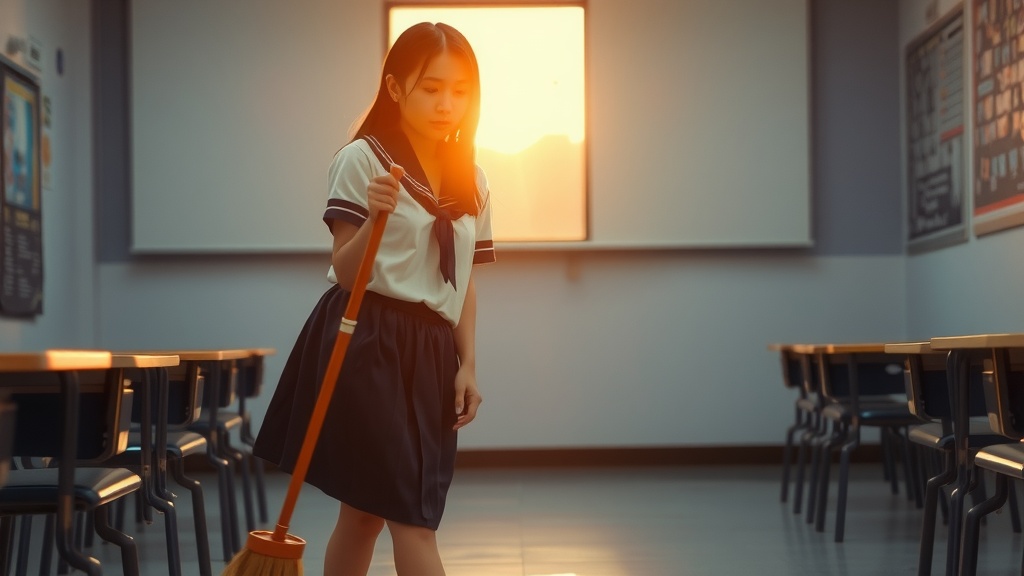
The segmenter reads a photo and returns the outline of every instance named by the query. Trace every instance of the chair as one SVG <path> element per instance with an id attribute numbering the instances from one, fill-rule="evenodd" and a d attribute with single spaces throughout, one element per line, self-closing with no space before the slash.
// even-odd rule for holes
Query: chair
<path id="1" fill-rule="evenodd" d="M 204 437 L 207 443 L 207 459 L 218 470 L 220 515 L 224 561 L 229 561 L 241 548 L 241 540 L 235 489 L 234 469 L 238 467 L 242 471 L 243 489 L 248 523 L 253 525 L 250 481 L 248 473 L 247 459 L 252 457 L 231 444 L 231 431 L 241 428 L 242 418 L 238 413 L 226 410 L 236 401 L 237 362 L 250 356 L 249 350 L 193 351 L 187 355 L 198 362 L 204 379 L 202 409 L 205 415 L 187 426 L 188 431 L 195 432 Z M 184 353 L 178 353 L 185 360 Z"/>
<path id="2" fill-rule="evenodd" d="M 904 375 L 908 408 L 925 423 L 909 427 L 908 436 L 913 443 L 939 453 L 941 463 L 938 474 L 928 479 L 925 485 L 924 512 L 919 550 L 918 575 L 923 576 L 931 574 L 937 507 L 941 489 L 956 480 L 953 427 L 953 416 L 950 387 L 947 375 L 946 352 L 932 350 L 928 342 L 886 345 L 886 352 L 905 355 Z M 969 445 L 972 451 L 988 446 L 1010 442 L 1008 438 L 994 433 L 985 417 L 986 413 L 984 393 L 981 384 L 981 367 L 972 366 L 969 408 Z M 1016 496 L 1011 494 L 1011 523 L 1015 532 L 1021 532 L 1019 513 L 1016 504 Z"/>
<path id="3" fill-rule="evenodd" d="M 820 439 L 812 468 L 814 476 L 809 502 L 814 502 L 814 508 L 808 510 L 808 522 L 814 520 L 816 531 L 824 531 L 832 452 L 839 452 L 838 489 L 834 540 L 842 543 L 844 536 L 850 455 L 861 444 L 861 429 L 868 426 L 878 428 L 881 434 L 884 470 L 891 483 L 893 493 L 899 493 L 894 451 L 902 452 L 908 496 L 921 506 L 920 492 L 912 480 L 913 475 L 906 434 L 907 427 L 922 422 L 908 410 L 904 394 L 903 370 L 898 357 L 884 353 L 884 344 L 850 344 L 846 345 L 829 345 L 819 352 L 819 374 L 822 395 L 826 402 L 821 411 L 822 421 L 831 424 L 832 434 Z"/>
<path id="4" fill-rule="evenodd" d="M 238 414 L 242 419 L 240 433 L 241 442 L 247 446 L 248 461 L 252 466 L 254 475 L 256 496 L 260 523 L 268 522 L 268 509 L 264 477 L 263 459 L 250 457 L 256 440 L 251 428 L 251 415 L 246 404 L 248 399 L 257 397 L 262 389 L 264 370 L 264 357 L 276 353 L 274 349 L 266 348 L 252 349 L 250 356 L 237 362 L 238 370 L 237 386 L 238 402 Z"/>
<path id="5" fill-rule="evenodd" d="M 204 497 L 201 485 L 197 480 L 187 477 L 184 472 L 184 460 L 187 456 L 206 453 L 206 441 L 201 435 L 183 429 L 199 417 L 203 382 L 197 363 L 186 363 L 173 366 L 159 366 L 141 367 L 129 371 L 133 389 L 137 390 L 142 401 L 135 404 L 132 417 L 134 429 L 129 436 L 127 449 L 114 460 L 119 465 L 140 470 L 144 487 L 140 494 L 137 511 L 140 520 L 150 521 L 150 506 L 164 514 L 169 574 L 177 576 L 181 573 L 180 552 L 175 508 L 173 503 L 175 496 L 167 490 L 167 472 L 169 467 L 177 484 L 190 491 L 195 527 L 195 536 L 201 576 L 210 576 L 212 571 Z"/>
<path id="6" fill-rule="evenodd" d="M 976 470 L 988 470 L 996 474 L 995 492 L 991 497 L 969 509 L 965 515 L 960 558 L 960 575 L 972 576 L 976 573 L 981 522 L 984 516 L 1002 508 L 1011 493 L 1009 481 L 1013 479 L 1024 479 L 1024 446 L 1020 442 L 1024 437 L 1024 346 L 1024 337 L 1021 341 L 1016 347 L 997 347 L 992 349 L 990 358 L 985 360 L 982 381 L 986 410 L 992 430 L 1008 439 L 1009 443 L 997 444 L 981 448 L 974 455 L 973 464 Z M 1024 575 L 1024 557 L 1020 572 Z"/>
<path id="7" fill-rule="evenodd" d="M 810 355 L 802 346 L 784 345 L 771 345 L 769 349 L 779 352 L 784 386 L 798 391 L 798 396 L 794 404 L 794 422 L 787 429 L 783 453 L 783 465 L 780 501 L 787 502 L 788 498 L 793 450 L 797 448 L 797 475 L 794 499 L 794 513 L 799 513 L 802 494 L 806 450 L 811 438 L 816 435 L 819 424 L 820 411 L 817 396 L 817 379 L 814 370 L 810 369 Z"/>
<path id="8" fill-rule="evenodd" d="M 8 538 L 13 517 L 40 514 L 58 514 L 56 544 L 61 556 L 72 566 L 94 576 L 102 573 L 99 562 L 74 549 L 71 512 L 90 512 L 98 535 L 120 547 L 124 574 L 139 575 L 138 551 L 132 538 L 110 526 L 107 512 L 110 504 L 139 489 L 142 479 L 125 468 L 91 468 L 123 450 L 126 445 L 132 392 L 124 387 L 120 369 L 82 371 L 14 371 L 0 373 L 0 385 L 11 390 L 11 398 L 17 404 L 22 415 L 15 427 L 13 452 L 15 456 L 37 458 L 58 458 L 59 468 L 12 470 L 5 485 L 0 490 L 0 514 L 4 519 Z M 51 414 L 63 414 L 64 426 L 55 426 Z M 110 365 L 110 355 L 106 352 L 106 365 Z"/>

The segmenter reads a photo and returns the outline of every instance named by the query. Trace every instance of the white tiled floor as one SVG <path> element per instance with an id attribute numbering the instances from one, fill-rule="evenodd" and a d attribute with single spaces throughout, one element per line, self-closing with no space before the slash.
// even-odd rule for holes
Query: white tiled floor
<path id="1" fill-rule="evenodd" d="M 845 543 L 833 543 L 834 495 L 827 532 L 817 533 L 778 499 L 780 471 L 778 466 L 626 468 L 620 469 L 458 470 L 449 498 L 448 511 L 437 535 L 448 576 L 709 576 L 756 574 L 761 576 L 818 574 L 838 576 L 916 574 L 920 511 L 902 494 L 893 496 L 876 465 L 854 465 Z M 321 575 L 323 550 L 336 516 L 337 504 L 314 489 L 301 493 L 290 531 L 309 541 L 303 560 L 307 576 Z M 1000 514 L 985 525 L 979 575 L 1020 574 L 1022 537 L 1011 532 L 1006 514 Z M 145 576 L 167 574 L 162 526 L 158 520 L 151 526 L 129 529 L 138 538 Z M 178 507 L 185 575 L 198 575 L 188 494 L 181 497 Z M 199 474 L 206 487 L 215 575 L 223 570 L 214 476 Z M 390 541 L 385 530 L 378 543 L 370 576 L 394 576 Z M 268 475 L 271 521 L 275 520 L 287 482 L 285 474 Z M 108 574 L 120 574 L 119 558 L 111 545 L 94 547 Z M 938 526 L 933 574 L 941 574 L 944 564 L 944 527 Z"/>

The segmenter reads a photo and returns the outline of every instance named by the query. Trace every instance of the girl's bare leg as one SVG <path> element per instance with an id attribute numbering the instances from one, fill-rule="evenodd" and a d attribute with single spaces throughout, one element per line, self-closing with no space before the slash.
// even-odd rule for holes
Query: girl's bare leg
<path id="1" fill-rule="evenodd" d="M 436 539 L 435 531 L 427 528 L 394 522 L 388 522 L 388 527 L 393 541 L 395 566 L 399 576 L 444 576 L 445 572 L 439 554 Z"/>
<path id="2" fill-rule="evenodd" d="M 368 572 L 377 538 L 384 526 L 384 520 L 378 517 L 342 504 L 338 521 L 327 545 L 324 564 L 324 574 L 334 576 L 365 576 Z"/>

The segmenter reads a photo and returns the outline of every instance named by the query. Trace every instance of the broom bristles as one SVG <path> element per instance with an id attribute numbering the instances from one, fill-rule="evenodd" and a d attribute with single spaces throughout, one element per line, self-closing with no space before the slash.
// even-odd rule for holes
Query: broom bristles
<path id="1" fill-rule="evenodd" d="M 301 559 L 276 558 L 257 553 L 246 548 L 239 552 L 226 567 L 221 576 L 302 576 L 304 571 Z"/>

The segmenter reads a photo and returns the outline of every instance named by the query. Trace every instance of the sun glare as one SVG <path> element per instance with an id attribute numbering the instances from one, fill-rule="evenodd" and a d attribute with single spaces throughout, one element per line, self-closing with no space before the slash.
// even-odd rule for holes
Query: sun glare
<path id="1" fill-rule="evenodd" d="M 476 53 L 480 66 L 483 101 L 477 139 L 477 146 L 508 154 L 520 152 L 548 135 L 563 135 L 573 142 L 580 143 L 584 136 L 584 70 L 582 65 L 584 48 L 582 7 L 419 8 L 402 7 L 391 9 L 389 46 L 407 27 L 422 21 L 444 22 L 452 25 L 465 35 Z"/>
<path id="2" fill-rule="evenodd" d="M 419 22 L 443 22 L 453 26 L 465 35 L 477 55 L 481 76 L 481 116 L 476 139 L 479 163 L 488 176 L 495 208 L 493 222 L 495 240 L 532 241 L 584 240 L 586 236 L 584 12 L 580 6 L 468 6 L 446 7 L 405 5 L 392 7 L 389 12 L 389 47 L 402 31 Z"/>

